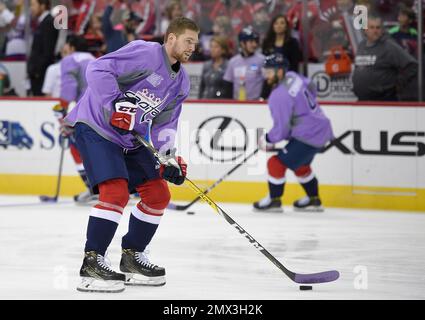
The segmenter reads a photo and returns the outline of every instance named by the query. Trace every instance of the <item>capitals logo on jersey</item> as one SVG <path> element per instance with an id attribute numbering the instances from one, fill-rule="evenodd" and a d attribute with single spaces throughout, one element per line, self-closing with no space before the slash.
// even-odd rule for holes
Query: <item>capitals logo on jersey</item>
<path id="1" fill-rule="evenodd" d="M 161 112 L 163 108 L 161 108 L 164 103 L 167 99 L 169 95 L 168 93 L 163 99 L 157 97 L 152 93 L 150 93 L 148 89 L 143 89 L 140 91 L 135 92 L 129 91 L 125 92 L 125 96 L 130 97 L 136 99 L 138 108 L 142 110 L 142 113 L 140 117 L 139 123 L 147 122 L 151 122 L 153 118 L 154 118 Z"/>

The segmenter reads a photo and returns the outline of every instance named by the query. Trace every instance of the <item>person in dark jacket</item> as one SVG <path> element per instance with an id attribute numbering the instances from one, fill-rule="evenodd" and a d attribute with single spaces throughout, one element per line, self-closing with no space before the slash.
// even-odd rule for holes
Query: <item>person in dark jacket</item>
<path id="1" fill-rule="evenodd" d="M 372 16 L 368 18 L 368 27 L 365 31 L 366 38 L 359 45 L 355 60 L 355 69 L 353 75 L 353 91 L 360 101 L 397 101 L 406 96 L 406 89 L 415 87 L 414 85 L 417 80 L 417 72 L 418 64 L 416 60 L 393 40 L 383 31 L 382 18 Z M 409 89 L 410 97 L 402 100 L 415 100 L 410 96 L 414 90 Z"/>
<path id="2" fill-rule="evenodd" d="M 302 54 L 297 40 L 291 36 L 291 30 L 287 18 L 283 15 L 277 15 L 272 20 L 263 42 L 262 49 L 262 53 L 266 56 L 274 54 L 283 55 L 289 63 L 289 71 L 298 72 L 298 66 L 302 59 Z M 261 96 L 263 99 L 267 99 L 271 91 L 271 87 L 265 82 L 263 86 L 263 90 Z"/>
<path id="3" fill-rule="evenodd" d="M 27 72 L 31 87 L 31 92 L 33 96 L 43 96 L 42 89 L 45 74 L 48 66 L 54 63 L 55 48 L 58 36 L 58 31 L 54 26 L 53 17 L 49 14 L 50 6 L 50 0 L 31 0 L 31 14 L 33 19 L 35 19 L 36 27 L 34 31 L 34 35 L 31 50 L 27 64 Z"/>
<path id="4" fill-rule="evenodd" d="M 231 99 L 232 97 L 231 90 L 228 89 L 223 79 L 224 74 L 227 68 L 229 51 L 227 38 L 220 36 L 213 36 L 210 42 L 210 46 L 211 60 L 206 61 L 203 66 L 199 95 L 199 99 Z"/>

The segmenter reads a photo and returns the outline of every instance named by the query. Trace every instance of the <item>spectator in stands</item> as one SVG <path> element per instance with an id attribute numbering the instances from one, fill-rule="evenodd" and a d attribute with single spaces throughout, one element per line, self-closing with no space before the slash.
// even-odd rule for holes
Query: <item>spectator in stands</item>
<path id="1" fill-rule="evenodd" d="M 3 0 L 1 0 L 0 3 L 0 54 L 3 54 L 3 51 L 4 45 L 7 40 L 5 36 L 7 31 L 9 31 L 11 27 L 13 21 L 15 17 L 14 15 L 9 9 L 6 5 Z"/>
<path id="2" fill-rule="evenodd" d="M 221 37 L 225 37 L 227 40 L 227 45 L 229 52 L 229 56 L 233 55 L 235 50 L 234 51 L 235 46 L 232 34 L 229 35 L 229 30 L 231 30 L 231 26 L 230 19 L 226 16 L 218 16 L 214 21 L 212 27 L 212 31 L 204 34 L 200 34 L 200 43 L 201 53 L 204 59 L 209 59 L 211 55 L 210 54 L 210 49 L 211 39 L 216 36 Z"/>
<path id="3" fill-rule="evenodd" d="M 375 16 L 368 16 L 368 28 L 364 30 L 366 38 L 360 43 L 355 60 L 355 69 L 353 75 L 353 89 L 355 94 L 359 100 L 392 101 L 396 101 L 406 93 L 407 86 L 416 82 L 417 70 L 417 61 L 392 40 L 388 35 L 384 33 L 382 19 Z M 407 90 L 412 94 L 414 90 Z"/>
<path id="4" fill-rule="evenodd" d="M 226 86 L 224 82 L 223 77 L 228 65 L 228 51 L 227 38 L 220 36 L 214 36 L 211 40 L 210 48 L 211 50 L 211 60 L 204 63 L 202 73 L 199 95 L 199 99 L 231 99 L 232 97 L 231 92 L 229 92 L 229 86 Z"/>
<path id="5" fill-rule="evenodd" d="M 31 0 L 31 14 L 34 19 L 36 19 L 36 27 L 35 27 L 31 51 L 27 64 L 27 72 L 31 87 L 30 90 L 33 96 L 42 96 L 42 87 L 46 71 L 49 65 L 51 65 L 54 61 L 55 50 L 58 34 L 58 30 L 54 27 L 53 18 L 49 13 L 50 7 L 50 0 Z"/>
<path id="6" fill-rule="evenodd" d="M 117 0 L 112 0 L 109 5 L 105 8 L 104 13 L 102 19 L 102 31 L 105 39 L 106 45 L 106 53 L 112 52 L 122 47 L 131 41 L 136 39 L 137 37 L 135 32 L 137 27 L 143 20 L 142 18 L 132 11 L 126 10 L 123 16 L 122 23 L 113 26 L 111 19 L 113 8 Z"/>
<path id="7" fill-rule="evenodd" d="M 262 41 L 265 34 L 266 34 L 269 27 L 270 19 L 270 15 L 268 11 L 267 3 L 263 1 L 261 1 L 254 4 L 253 5 L 253 21 L 252 25 L 255 30 L 260 33 L 260 38 Z"/>
<path id="8" fill-rule="evenodd" d="M 287 18 L 283 15 L 276 15 L 272 20 L 263 42 L 262 49 L 262 53 L 265 55 L 269 55 L 278 53 L 283 55 L 289 62 L 289 71 L 298 72 L 298 65 L 302 60 L 302 54 L 300 50 L 299 44 L 297 40 L 291 36 L 291 29 L 288 23 Z"/>
<path id="9" fill-rule="evenodd" d="M 403 6 L 400 9 L 398 16 L 398 25 L 390 29 L 389 33 L 394 40 L 408 52 L 413 56 L 417 58 L 417 30 L 412 26 L 415 20 L 415 15 L 414 11 L 410 8 Z"/>
<path id="10" fill-rule="evenodd" d="M 178 0 L 171 0 L 167 5 L 165 9 L 165 16 L 162 20 L 160 26 L 160 34 L 164 35 L 166 31 L 170 22 L 171 21 L 176 18 L 184 16 L 183 15 L 183 8 L 182 3 Z"/>
<path id="11" fill-rule="evenodd" d="M 15 17 L 11 22 L 9 30 L 7 34 L 7 39 L 5 57 L 6 60 L 25 60 L 26 54 L 26 43 L 24 37 L 25 23 L 24 0 L 17 0 L 16 4 L 15 13 Z"/>
<path id="12" fill-rule="evenodd" d="M 264 55 L 257 52 L 259 37 L 258 33 L 250 26 L 243 28 L 238 37 L 240 48 L 240 53 L 235 56 L 230 60 L 223 79 L 227 81 L 227 85 L 232 92 L 232 95 L 235 100 L 255 100 L 259 99 L 262 91 L 263 79 L 261 70 L 264 60 Z"/>
<path id="13" fill-rule="evenodd" d="M 106 52 L 106 47 L 102 30 L 102 19 L 100 15 L 95 14 L 91 16 L 90 21 L 88 25 L 87 31 L 85 32 L 84 37 L 87 43 L 88 47 L 88 52 L 92 53 L 95 57 L 99 57 Z"/>
<path id="14" fill-rule="evenodd" d="M 287 18 L 283 15 L 277 15 L 272 20 L 263 42 L 262 49 L 262 53 L 266 56 L 274 54 L 279 54 L 285 57 L 289 64 L 289 71 L 298 72 L 298 66 L 302 59 L 302 54 L 297 40 L 291 36 L 291 30 Z M 267 99 L 272 89 L 265 80 L 261 96 L 263 99 Z"/>

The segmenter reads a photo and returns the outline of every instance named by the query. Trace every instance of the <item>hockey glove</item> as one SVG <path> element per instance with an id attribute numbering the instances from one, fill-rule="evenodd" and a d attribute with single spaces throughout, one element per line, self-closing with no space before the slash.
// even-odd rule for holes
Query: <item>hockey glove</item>
<path id="1" fill-rule="evenodd" d="M 274 148 L 274 144 L 268 142 L 267 138 L 267 134 L 263 134 L 259 139 L 258 144 L 259 149 L 263 151 L 272 151 Z"/>
<path id="2" fill-rule="evenodd" d="M 160 168 L 160 174 L 162 178 L 174 184 L 179 185 L 183 184 L 184 181 L 187 173 L 187 165 L 183 159 L 182 157 L 178 156 L 176 159 L 177 163 L 179 167 L 169 164 L 171 165 L 166 165 L 162 164 Z"/>
<path id="3" fill-rule="evenodd" d="M 137 108 L 137 100 L 134 98 L 128 97 L 117 99 L 114 103 L 114 107 L 115 111 L 112 114 L 110 123 L 120 134 L 124 135 L 129 133 L 134 127 Z"/>
<path id="4" fill-rule="evenodd" d="M 60 133 L 63 137 L 67 138 L 71 136 L 74 132 L 74 128 L 66 124 L 63 118 L 62 118 L 60 119 L 59 120 L 59 127 Z"/>

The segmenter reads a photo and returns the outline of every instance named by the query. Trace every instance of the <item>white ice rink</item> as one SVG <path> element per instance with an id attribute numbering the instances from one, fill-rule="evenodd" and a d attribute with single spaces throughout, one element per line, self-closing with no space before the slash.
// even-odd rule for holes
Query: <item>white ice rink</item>
<path id="1" fill-rule="evenodd" d="M 121 294 L 96 294 L 76 292 L 75 288 L 79 281 L 78 272 L 82 261 L 86 227 L 90 207 L 77 207 L 68 199 L 61 199 L 59 204 L 40 205 L 36 197 L 22 197 L 0 196 L 0 299 L 212 299 L 259 299 L 425 299 L 425 213 L 413 213 L 328 209 L 323 213 L 297 213 L 287 206 L 283 214 L 254 213 L 249 206 L 223 203 L 222 207 L 259 242 L 291 271 L 309 273 L 335 269 L 341 272 L 341 278 L 333 283 L 314 285 L 313 291 L 302 291 L 221 217 L 216 214 L 205 204 L 198 204 L 193 207 L 195 215 L 167 210 L 151 246 L 151 261 L 166 268 L 167 284 L 162 287 L 129 287 Z M 128 207 L 109 250 L 109 257 L 113 268 L 118 269 L 121 237 L 126 233 L 130 206 Z"/>

